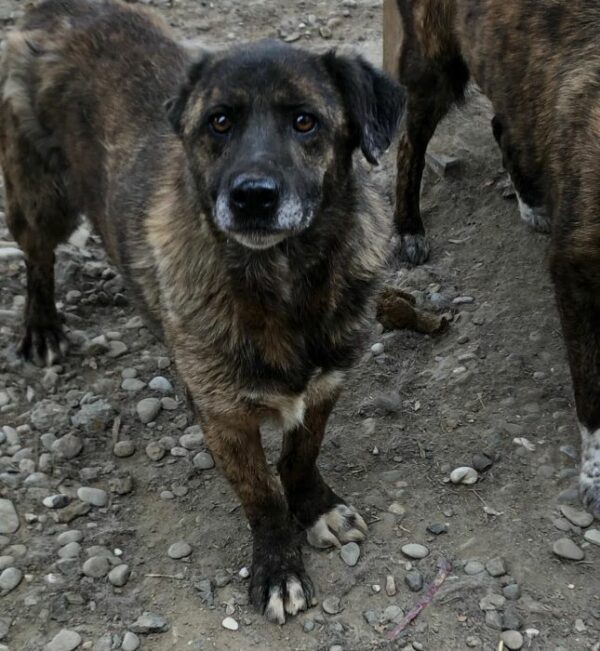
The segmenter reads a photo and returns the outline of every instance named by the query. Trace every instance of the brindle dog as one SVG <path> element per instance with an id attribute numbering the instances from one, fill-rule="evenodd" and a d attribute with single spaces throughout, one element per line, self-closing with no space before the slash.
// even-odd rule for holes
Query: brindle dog
<path id="1" fill-rule="evenodd" d="M 400 60 L 400 77 L 407 87 L 406 128 L 401 138 L 398 157 L 396 223 L 401 238 L 402 256 L 414 263 L 426 261 L 429 251 L 419 211 L 419 191 L 426 147 L 437 125 L 453 103 L 461 100 L 470 73 L 492 102 L 496 114 L 491 125 L 519 199 L 522 218 L 538 230 L 551 230 L 551 268 L 574 385 L 576 407 L 582 438 L 581 493 L 584 504 L 593 514 L 600 515 L 600 3 L 590 0 L 397 0 L 403 23 L 403 39 Z"/>
<path id="2" fill-rule="evenodd" d="M 363 539 L 368 528 L 361 516 L 329 487 L 315 466 L 328 416 L 336 401 L 346 373 L 360 352 L 369 303 L 385 258 L 388 229 L 384 209 L 353 153 L 358 147 L 371 164 L 390 143 L 404 102 L 399 86 L 360 58 L 313 54 L 278 43 L 266 42 L 203 55 L 193 63 L 155 14 L 118 1 L 48 0 L 29 12 L 20 30 L 9 36 L 2 68 L 0 143 L 9 228 L 26 254 L 28 291 L 22 352 L 25 357 L 55 361 L 66 344 L 53 298 L 54 247 L 68 236 L 82 213 L 89 217 L 144 313 L 164 337 L 202 425 L 206 441 L 244 506 L 253 534 L 251 601 L 277 623 L 314 603 L 313 586 L 304 569 L 300 546 L 301 531 L 319 548 Z M 261 444 L 260 423 L 273 417 L 284 430 L 278 480 L 269 470 Z"/>

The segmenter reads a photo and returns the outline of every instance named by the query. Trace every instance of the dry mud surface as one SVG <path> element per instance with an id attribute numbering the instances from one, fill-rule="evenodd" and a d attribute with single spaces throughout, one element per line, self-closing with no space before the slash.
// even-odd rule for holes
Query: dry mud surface
<path id="1" fill-rule="evenodd" d="M 16 532 L 0 536 L 0 584 L 11 591 L 0 597 L 0 650 L 39 651 L 65 628 L 49 649 L 133 649 L 144 610 L 158 616 L 147 623 L 167 631 L 137 635 L 144 651 L 344 650 L 403 649 L 442 651 L 498 648 L 502 628 L 520 629 L 526 649 L 549 651 L 600 649 L 600 548 L 583 537 L 596 525 L 565 518 L 560 507 L 575 506 L 578 442 L 568 370 L 545 259 L 548 240 L 520 223 L 515 200 L 503 197 L 501 160 L 491 137 L 489 104 L 473 90 L 468 103 L 443 122 L 431 146 L 432 151 L 461 159 L 459 168 L 444 177 L 428 168 L 423 189 L 424 214 L 433 242 L 431 262 L 420 269 L 390 269 L 390 280 L 414 294 L 422 305 L 454 314 L 449 333 L 437 339 L 402 331 L 379 336 L 374 322 L 372 343 L 384 343 L 383 355 L 365 354 L 334 414 L 321 457 L 322 470 L 335 489 L 355 504 L 371 527 L 356 566 L 348 566 L 337 551 L 305 550 L 306 564 L 316 584 L 320 604 L 281 627 L 269 625 L 247 605 L 247 579 L 238 573 L 250 562 L 250 535 L 237 502 L 223 477 L 213 468 L 195 431 L 180 443 L 188 424 L 184 401 L 163 347 L 142 326 L 93 234 L 61 247 L 58 254 L 57 299 L 64 306 L 68 327 L 81 344 L 60 368 L 45 371 L 15 362 L 14 352 L 25 281 L 23 261 L 0 248 L 0 496 L 14 504 L 21 524 Z M 177 0 L 157 6 L 181 36 L 216 46 L 261 37 L 287 38 L 312 49 L 349 44 L 375 61 L 380 60 L 382 4 L 371 0 L 208 2 Z M 396 643 L 386 643 L 385 631 L 424 594 L 410 590 L 432 580 L 442 555 L 455 564 L 438 597 Z M 558 559 L 551 547 L 559 538 L 571 538 L 585 553 L 581 562 Z M 447 480 L 454 467 L 487 466 L 474 485 L 454 485 Z M 143 398 L 163 398 L 162 409 L 149 426 L 141 423 L 135 408 Z M 2 1 L 0 7 L 3 34 L 12 28 L 25 3 Z M 386 195 L 392 195 L 393 155 L 375 173 Z M 408 560 L 401 548 L 408 543 L 424 544 L 430 553 L 421 560 Z M 66 509 L 47 509 L 43 498 L 61 493 L 72 499 Z M 189 542 L 191 554 L 177 561 L 168 554 L 171 544 Z M 84 497 L 100 504 L 83 513 L 77 493 L 81 486 L 107 492 L 84 491 Z M 221 623 L 228 615 L 240 625 L 237 631 L 226 630 Z M 395 577 L 395 595 L 386 593 L 386 576 Z M 269 454 L 275 459 L 279 438 L 268 439 Z M 0 240 L 11 240 L 1 217 Z M 170 554 L 188 553 L 184 544 Z M 79 516 L 64 524 L 65 513 Z"/>

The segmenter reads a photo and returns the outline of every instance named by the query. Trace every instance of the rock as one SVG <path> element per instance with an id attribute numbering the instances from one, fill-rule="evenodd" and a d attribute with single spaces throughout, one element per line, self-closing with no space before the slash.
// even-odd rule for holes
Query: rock
<path id="1" fill-rule="evenodd" d="M 200 452 L 194 456 L 193 460 L 193 464 L 195 468 L 202 470 L 210 469 L 214 467 L 215 463 L 213 458 L 211 454 L 206 452 Z"/>
<path id="2" fill-rule="evenodd" d="M 110 561 L 108 557 L 104 556 L 93 556 L 84 562 L 82 569 L 84 574 L 92 578 L 101 578 L 107 575 L 110 569 Z"/>
<path id="3" fill-rule="evenodd" d="M 30 416 L 30 420 L 32 424 L 37 430 L 45 432 L 52 431 L 58 431 L 63 430 L 69 426 L 69 420 L 67 410 L 61 405 L 51 400 L 43 399 L 36 404 L 32 410 Z"/>
<path id="4" fill-rule="evenodd" d="M 42 503 L 46 508 L 53 509 L 61 509 L 67 506 L 72 502 L 71 498 L 66 495 L 60 494 L 55 494 L 47 497 L 43 499 Z"/>
<path id="5" fill-rule="evenodd" d="M 472 460 L 473 468 L 479 472 L 483 472 L 489 469 L 493 464 L 493 459 L 485 454 L 474 454 Z"/>
<path id="6" fill-rule="evenodd" d="M 324 599 L 322 603 L 322 608 L 324 612 L 328 614 L 333 615 L 340 613 L 343 609 L 341 604 L 341 600 L 337 597 L 333 596 L 329 596 Z"/>
<path id="7" fill-rule="evenodd" d="M 64 459 L 69 460 L 74 458 L 79 455 L 83 448 L 83 444 L 80 438 L 73 434 L 69 433 L 56 440 L 52 445 L 52 452 Z"/>
<path id="8" fill-rule="evenodd" d="M 161 404 L 159 398 L 146 398 L 139 401 L 136 406 L 136 410 L 140 421 L 144 424 L 151 422 L 157 417 L 161 408 Z"/>
<path id="9" fill-rule="evenodd" d="M 371 346 L 371 352 L 375 355 L 381 355 L 384 351 L 384 345 L 381 343 L 376 343 Z"/>
<path id="10" fill-rule="evenodd" d="M 403 616 L 403 610 L 399 606 L 395 605 L 390 605 L 384 609 L 381 620 L 385 623 L 394 622 Z"/>
<path id="11" fill-rule="evenodd" d="M 475 636 L 470 636 L 466 638 L 465 642 L 467 647 L 470 648 L 474 648 L 481 647 L 482 643 L 481 639 Z"/>
<path id="12" fill-rule="evenodd" d="M 211 609 L 214 605 L 214 590 L 212 582 L 210 579 L 204 579 L 197 581 L 194 585 L 195 589 L 199 592 L 200 599 Z"/>
<path id="13" fill-rule="evenodd" d="M 166 619 L 158 615 L 149 612 L 145 612 L 130 626 L 132 632 L 141 634 L 162 633 L 169 630 L 169 625 Z"/>
<path id="14" fill-rule="evenodd" d="M 111 570 L 108 575 L 108 579 L 110 583 L 114 586 L 118 587 L 122 587 L 126 584 L 130 577 L 131 571 L 129 565 L 125 564 L 119 564 Z"/>
<path id="15" fill-rule="evenodd" d="M 107 505 L 108 501 L 108 495 L 105 490 L 89 487 L 80 487 L 77 492 L 77 497 L 83 502 L 98 507 L 103 507 Z"/>
<path id="16" fill-rule="evenodd" d="M 413 592 L 417 592 L 421 590 L 423 586 L 423 576 L 420 571 L 412 568 L 405 576 L 405 582 L 409 588 Z"/>
<path id="17" fill-rule="evenodd" d="M 146 385 L 144 382 L 134 377 L 129 377 L 122 380 L 121 387 L 124 390 L 132 393 L 141 391 Z"/>
<path id="18" fill-rule="evenodd" d="M 464 466 L 457 468 L 451 472 L 450 477 L 451 482 L 455 484 L 463 484 L 470 485 L 476 483 L 478 479 L 478 472 L 473 468 Z"/>
<path id="19" fill-rule="evenodd" d="M 135 452 L 135 445 L 133 441 L 129 440 L 123 440 L 116 443 L 113 448 L 113 454 L 120 458 L 124 458 L 132 456 Z"/>
<path id="20" fill-rule="evenodd" d="M 237 621 L 231 617 L 227 617 L 222 620 L 222 627 L 228 630 L 232 631 L 236 631 L 239 629 L 239 625 Z"/>
<path id="21" fill-rule="evenodd" d="M 193 426 L 187 428 L 184 434 L 180 437 L 179 442 L 182 447 L 188 450 L 195 450 L 201 447 L 204 441 L 204 437 L 202 432 L 199 426 Z"/>
<path id="22" fill-rule="evenodd" d="M 81 545 L 77 542 L 69 542 L 60 549 L 58 553 L 60 558 L 74 558 L 78 557 L 81 551 Z"/>
<path id="23" fill-rule="evenodd" d="M 428 548 L 423 545 L 414 543 L 410 543 L 402 546 L 401 550 L 404 555 L 410 558 L 417 559 L 421 559 L 426 557 L 429 553 Z"/>
<path id="24" fill-rule="evenodd" d="M 394 502 L 388 507 L 387 511 L 391 513 L 398 516 L 404 516 L 406 512 L 406 507 L 401 504 L 397 502 Z"/>
<path id="25" fill-rule="evenodd" d="M 112 421 L 114 417 L 114 411 L 110 403 L 103 399 L 99 399 L 93 402 L 86 402 L 71 419 L 73 425 L 83 430 L 89 434 L 98 433 L 104 431 Z"/>
<path id="26" fill-rule="evenodd" d="M 492 593 L 482 598 L 479 603 L 480 610 L 485 611 L 496 610 L 503 609 L 505 602 L 505 598 L 501 595 Z"/>
<path id="27" fill-rule="evenodd" d="M 140 641 L 137 635 L 127 630 L 124 635 L 121 647 L 122 651 L 136 651 L 140 646 Z"/>
<path id="28" fill-rule="evenodd" d="M 521 594 L 521 589 L 519 584 L 513 583 L 508 585 L 503 588 L 503 594 L 507 600 L 515 600 L 520 598 Z"/>
<path id="29" fill-rule="evenodd" d="M 504 611 L 502 619 L 502 626 L 503 630 L 517 630 L 521 629 L 523 625 L 523 621 L 522 619 L 513 607 Z"/>
<path id="30" fill-rule="evenodd" d="M 119 495 L 124 495 L 130 493 L 133 489 L 134 485 L 132 476 L 128 474 L 123 474 L 125 475 L 111 477 L 109 480 L 109 487 L 111 492 L 115 493 Z"/>
<path id="31" fill-rule="evenodd" d="M 153 461 L 158 461 L 162 459 L 165 455 L 166 451 L 163 446 L 159 443 L 155 441 L 151 441 L 146 447 L 145 451 L 147 456 Z"/>
<path id="32" fill-rule="evenodd" d="M 359 559 L 360 555 L 360 548 L 358 544 L 354 542 L 350 542 L 342 546 L 340 551 L 340 555 L 343 561 L 348 565 L 352 567 L 356 565 Z"/>
<path id="33" fill-rule="evenodd" d="M 73 520 L 88 513 L 91 508 L 89 504 L 79 501 L 75 501 L 68 506 L 56 512 L 55 519 L 57 523 L 69 523 Z"/>
<path id="34" fill-rule="evenodd" d="M 91 356 L 100 355 L 106 353 L 109 349 L 109 345 L 107 339 L 105 335 L 100 335 L 91 339 L 84 344 L 83 349 L 86 354 Z"/>
<path id="35" fill-rule="evenodd" d="M 175 560 L 185 558 L 192 554 L 192 548 L 186 541 L 180 541 L 175 543 L 170 546 L 167 553 L 170 558 Z"/>
<path id="36" fill-rule="evenodd" d="M 600 545 L 600 530 L 593 528 L 595 529 L 589 529 L 585 532 L 584 537 L 585 540 L 595 545 Z"/>
<path id="37" fill-rule="evenodd" d="M 128 347 L 124 342 L 117 340 L 113 340 L 109 342 L 108 357 L 115 359 L 122 356 L 128 352 Z"/>
<path id="38" fill-rule="evenodd" d="M 77 632 L 65 629 L 63 629 L 58 633 L 57 633 L 51 641 L 44 647 L 44 651 L 74 651 L 81 644 L 82 640 L 81 636 Z"/>
<path id="39" fill-rule="evenodd" d="M 565 559 L 579 561 L 584 558 L 584 552 L 571 540 L 567 538 L 561 538 L 554 543 L 553 548 L 553 552 L 558 556 Z"/>
<path id="40" fill-rule="evenodd" d="M 522 634 L 520 632 L 511 630 L 507 630 L 501 634 L 501 638 L 506 648 L 511 651 L 518 650 L 522 648 L 524 642 Z"/>
<path id="41" fill-rule="evenodd" d="M 388 596 L 396 596 L 397 590 L 395 580 L 393 575 L 386 575 L 385 591 Z"/>
<path id="42" fill-rule="evenodd" d="M 585 511 L 577 509 L 567 505 L 561 505 L 560 510 L 563 516 L 573 524 L 582 528 L 585 528 L 591 525 L 594 519 L 593 515 Z"/>
<path id="43" fill-rule="evenodd" d="M 20 569 L 13 567 L 8 567 L 0 573 L 0 596 L 4 596 L 16 588 L 21 582 L 23 578 L 23 573 Z"/>
<path id="44" fill-rule="evenodd" d="M 15 533 L 19 527 L 19 519 L 13 503 L 10 499 L 0 499 L 0 534 L 4 535 Z"/>
<path id="45" fill-rule="evenodd" d="M 448 531 L 448 527 L 446 524 L 438 523 L 433 523 L 427 526 L 427 530 L 434 535 L 440 535 Z"/>
<path id="46" fill-rule="evenodd" d="M 488 627 L 498 631 L 502 630 L 502 617 L 501 613 L 495 610 L 491 610 L 486 612 L 485 618 L 485 622 Z"/>
<path id="47" fill-rule="evenodd" d="M 468 575 L 475 575 L 481 573 L 485 570 L 485 566 L 480 562 L 475 560 L 471 560 L 466 563 L 464 567 L 464 572 Z"/>
<path id="48" fill-rule="evenodd" d="M 559 530 L 564 532 L 568 532 L 572 530 L 572 526 L 570 522 L 565 518 L 557 518 L 553 520 L 553 525 Z"/>
<path id="49" fill-rule="evenodd" d="M 177 409 L 179 405 L 175 399 L 167 396 L 160 399 L 162 409 L 168 411 L 173 411 Z"/>
<path id="50" fill-rule="evenodd" d="M 503 575 L 507 572 L 504 560 L 500 556 L 495 558 L 491 559 L 486 563 L 485 567 L 489 574 L 493 577 L 499 577 Z"/>
<path id="51" fill-rule="evenodd" d="M 162 376 L 157 376 L 152 379 L 148 385 L 150 389 L 161 392 L 162 393 L 169 394 L 173 393 L 173 387 L 169 380 Z"/>
<path id="52" fill-rule="evenodd" d="M 315 624 L 314 620 L 310 619 L 308 619 L 304 621 L 303 626 L 303 630 L 305 633 L 309 633 L 313 631 L 314 630 L 316 625 Z"/>

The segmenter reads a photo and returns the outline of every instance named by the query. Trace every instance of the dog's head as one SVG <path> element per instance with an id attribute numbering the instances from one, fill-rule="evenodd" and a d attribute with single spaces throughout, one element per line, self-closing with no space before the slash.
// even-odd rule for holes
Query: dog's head
<path id="1" fill-rule="evenodd" d="M 376 165 L 379 154 L 389 146 L 404 104 L 402 91 L 398 85 L 361 58 L 340 56 L 332 52 L 318 55 L 275 42 L 262 42 L 219 53 L 204 54 L 191 68 L 179 95 L 167 104 L 170 121 L 183 143 L 200 198 L 207 197 L 207 203 L 203 207 L 216 228 L 247 248 L 266 249 L 310 227 L 323 204 L 324 188 L 327 184 L 343 189 L 352 161 L 352 152 L 359 146 L 368 161 Z"/>

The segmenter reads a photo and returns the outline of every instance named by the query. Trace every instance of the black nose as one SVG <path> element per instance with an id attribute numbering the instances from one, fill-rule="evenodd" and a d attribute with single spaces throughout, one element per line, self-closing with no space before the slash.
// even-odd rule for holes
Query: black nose
<path id="1" fill-rule="evenodd" d="M 246 175 L 236 177 L 232 184 L 230 192 L 230 199 L 232 206 L 235 210 L 248 215 L 258 217 L 271 215 L 277 205 L 279 197 L 279 190 L 277 182 L 273 178 L 267 177 L 250 177 Z"/>

